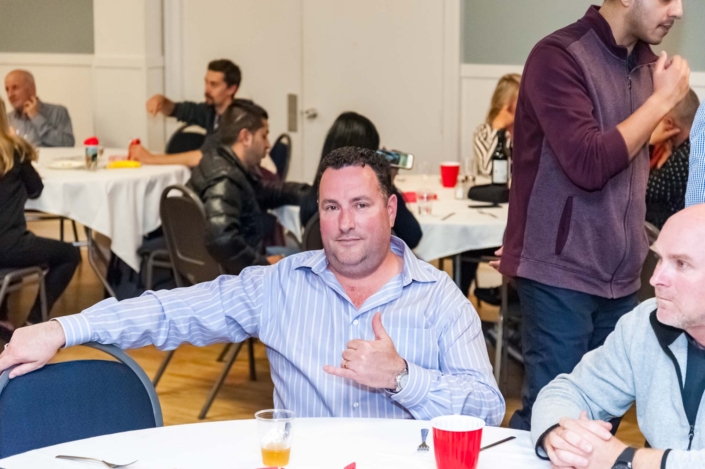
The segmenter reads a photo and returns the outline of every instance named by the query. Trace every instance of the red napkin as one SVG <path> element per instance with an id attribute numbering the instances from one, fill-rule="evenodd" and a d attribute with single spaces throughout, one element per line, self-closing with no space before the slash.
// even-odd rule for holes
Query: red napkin
<path id="1" fill-rule="evenodd" d="M 345 469 L 356 469 L 356 463 L 354 462 L 344 468 Z"/>
<path id="2" fill-rule="evenodd" d="M 407 191 L 409 192 L 405 192 L 401 195 L 406 203 L 413 203 L 417 202 L 417 195 L 415 191 Z M 431 198 L 433 200 L 437 200 L 437 195 L 432 193 Z"/>

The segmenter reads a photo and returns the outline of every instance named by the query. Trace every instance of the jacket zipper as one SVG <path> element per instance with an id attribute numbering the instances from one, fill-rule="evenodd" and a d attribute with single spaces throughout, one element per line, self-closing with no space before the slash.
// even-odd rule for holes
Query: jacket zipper
<path id="1" fill-rule="evenodd" d="M 663 350 L 673 363 L 677 376 L 682 400 L 684 394 L 685 386 L 683 378 L 680 370 L 680 366 L 675 356 L 670 348 L 662 344 L 661 344 Z M 697 420 L 697 412 L 692 424 L 689 420 L 689 442 L 687 450 L 690 451 L 692 446 L 692 442 L 694 437 L 695 424 Z M 684 410 L 686 413 L 686 419 L 690 420 L 689 419 L 685 407 L 685 401 L 683 401 L 684 406 Z"/>
<path id="2" fill-rule="evenodd" d="M 628 245 L 629 241 L 627 234 L 627 221 L 630 208 L 632 181 L 634 173 L 630 163 L 629 170 L 630 171 L 629 184 L 627 198 L 627 205 L 623 221 L 624 241 L 624 253 L 621 261 L 615 270 L 610 283 L 610 288 L 612 291 L 613 296 L 614 294 L 613 287 L 613 283 L 625 260 L 626 260 L 629 247 Z M 635 67 L 632 71 L 628 71 L 628 91 L 629 97 L 630 115 L 634 113 L 633 106 L 632 87 L 631 72 L 639 67 Z"/>

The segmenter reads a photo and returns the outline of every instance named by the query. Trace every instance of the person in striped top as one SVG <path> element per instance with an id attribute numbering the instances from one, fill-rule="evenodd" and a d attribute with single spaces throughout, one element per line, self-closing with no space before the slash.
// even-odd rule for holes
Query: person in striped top
<path id="1" fill-rule="evenodd" d="M 78 315 L 59 318 L 47 324 L 18 329 L 0 359 L 0 371 L 16 365 L 9 376 L 15 377 L 43 366 L 60 348 L 93 341 L 129 348 L 153 344 L 162 349 L 173 349 L 185 341 L 199 346 L 217 342 L 238 342 L 256 336 L 266 345 L 274 386 L 274 406 L 294 411 L 300 417 L 431 418 L 452 413 L 477 416 L 490 425 L 500 425 L 506 405 L 493 377 L 477 313 L 448 275 L 417 259 L 403 241 L 391 235 L 398 202 L 393 192 L 389 163 L 374 151 L 348 146 L 329 153 L 319 166 L 319 213 L 324 250 L 306 252 L 283 259 L 274 265 L 248 267 L 237 276 L 224 275 L 211 282 L 169 291 L 147 292 L 140 297 L 120 302 L 108 298 Z"/>
<path id="2" fill-rule="evenodd" d="M 705 203 L 705 103 L 702 103 L 696 115 L 694 123 L 692 127 L 690 136 L 691 146 L 689 174 L 685 200 L 686 207 L 698 204 Z"/>
<path id="3" fill-rule="evenodd" d="M 519 74 L 508 74 L 501 77 L 497 84 L 491 100 L 490 109 L 484 123 L 478 126 L 475 131 L 473 140 L 474 158 L 474 163 L 478 175 L 490 176 L 492 172 L 492 164 L 491 157 L 497 144 L 497 133 L 504 129 L 507 133 L 506 147 L 511 149 L 511 140 L 521 77 Z"/>

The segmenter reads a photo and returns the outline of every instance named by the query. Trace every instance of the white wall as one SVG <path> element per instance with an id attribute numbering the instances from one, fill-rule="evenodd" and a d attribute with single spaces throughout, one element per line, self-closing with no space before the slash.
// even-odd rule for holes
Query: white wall
<path id="1" fill-rule="evenodd" d="M 4 88 L 4 78 L 11 70 L 19 68 L 26 69 L 34 75 L 37 87 L 37 93 L 40 99 L 49 103 L 61 104 L 67 107 L 72 120 L 73 129 L 77 144 L 82 144 L 83 140 L 94 133 L 93 116 L 93 87 L 92 70 L 93 56 L 89 54 L 42 54 L 0 53 L 0 77 L 3 81 L 3 86 L 0 95 L 9 108 L 9 104 Z"/>
<path id="2" fill-rule="evenodd" d="M 500 77 L 508 73 L 522 73 L 523 66 L 503 65 L 463 64 L 461 68 L 460 103 L 460 122 L 461 156 L 472 156 L 473 152 L 472 142 L 474 129 L 484 121 L 488 110 L 492 94 Z M 701 101 L 705 101 L 705 72 L 691 72 L 691 86 L 698 95 Z"/>

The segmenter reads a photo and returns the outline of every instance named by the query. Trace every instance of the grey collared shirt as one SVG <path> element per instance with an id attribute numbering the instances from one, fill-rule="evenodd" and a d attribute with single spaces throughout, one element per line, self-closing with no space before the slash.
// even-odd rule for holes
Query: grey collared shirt
<path id="1" fill-rule="evenodd" d="M 19 112 L 13 110 L 8 115 L 9 124 L 14 128 L 17 134 L 35 146 L 42 147 L 73 147 L 75 142 L 72 129 L 72 124 L 68 111 L 64 106 L 45 103 L 39 100 L 39 111 L 37 115 L 31 119 Z"/>

